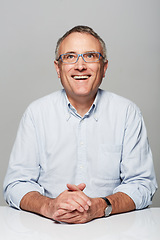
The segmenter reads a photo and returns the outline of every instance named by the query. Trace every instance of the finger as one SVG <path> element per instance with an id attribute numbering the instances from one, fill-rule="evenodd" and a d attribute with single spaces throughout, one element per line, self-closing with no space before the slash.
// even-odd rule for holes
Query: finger
<path id="1" fill-rule="evenodd" d="M 72 219 L 77 218 L 75 217 L 81 216 L 78 211 L 66 212 L 62 212 L 64 213 L 62 214 L 59 213 L 63 213 L 59 211 L 61 210 L 58 210 L 54 215 L 54 217 L 53 215 L 54 220 L 64 222 L 70 222 L 74 221 L 70 219 Z"/>
<path id="2" fill-rule="evenodd" d="M 86 203 L 82 198 L 77 199 L 77 196 L 75 199 L 75 197 L 71 199 L 69 199 L 67 203 L 65 202 L 60 203 L 59 208 L 60 209 L 64 209 L 69 211 L 78 210 L 80 212 L 84 212 L 84 210 L 88 210 L 89 208 L 89 207 Z"/>
<path id="3" fill-rule="evenodd" d="M 61 222 L 70 223 L 84 223 L 90 220 L 89 216 L 88 216 L 87 212 L 83 213 L 80 213 L 76 211 L 72 211 L 74 212 L 66 213 L 64 215 L 58 216 L 54 220 Z"/>
<path id="4" fill-rule="evenodd" d="M 73 184 L 67 184 L 68 189 L 72 191 L 77 191 L 79 195 L 79 197 L 83 199 L 89 207 L 90 205 L 91 207 L 91 203 L 90 199 L 77 187 L 79 186 L 83 188 L 85 186 L 87 186 L 83 183 L 81 184 L 80 184 L 77 186 Z M 84 204 L 81 205 L 84 207 Z M 89 210 L 87 209 L 83 208 L 86 210 Z"/>
<path id="5" fill-rule="evenodd" d="M 66 190 L 58 196 L 56 204 L 56 208 L 57 210 L 62 208 L 63 209 L 70 211 L 72 211 L 76 209 L 80 212 L 87 211 L 89 208 L 91 204 L 91 202 L 89 198 L 81 191 L 80 190 L 76 191 L 68 191 Z"/>
<path id="6" fill-rule="evenodd" d="M 64 209 L 59 209 L 54 213 L 53 218 L 56 219 L 62 217 L 63 215 L 68 213 L 73 211 L 69 211 Z"/>
<path id="7" fill-rule="evenodd" d="M 82 191 L 85 189 L 86 185 L 85 183 L 82 183 L 76 186 Z"/>
<path id="8" fill-rule="evenodd" d="M 73 184 L 67 184 L 68 189 L 72 191 L 80 191 L 80 189 L 78 188 L 79 187 Z"/>
<path id="9" fill-rule="evenodd" d="M 78 196 L 77 201 L 79 203 L 81 202 L 79 202 L 81 199 L 85 202 L 83 203 L 82 204 L 83 208 L 85 203 L 87 205 L 88 205 L 89 208 L 91 205 L 91 201 L 89 197 L 81 191 L 77 191 L 76 193 L 75 191 L 77 198 Z M 84 209 L 87 210 L 89 209 Z"/>
<path id="10" fill-rule="evenodd" d="M 91 202 L 89 198 L 88 199 L 88 195 L 87 197 L 82 191 L 77 191 L 73 197 L 74 200 L 80 205 L 85 209 L 83 210 L 88 210 L 91 205 Z"/>
<path id="11" fill-rule="evenodd" d="M 78 185 L 71 184 L 67 184 L 68 189 L 72 191 L 79 191 L 77 190 L 83 191 L 85 189 L 86 185 L 85 183 L 82 183 Z"/>
<path id="12" fill-rule="evenodd" d="M 69 202 L 61 202 L 59 205 L 58 209 L 62 209 L 68 211 L 72 211 L 76 210 L 76 206 L 77 207 L 73 200 L 69 200 Z"/>
<path id="13" fill-rule="evenodd" d="M 73 205 L 78 211 L 82 212 L 80 207 L 81 207 L 85 210 L 88 210 L 91 205 L 91 201 L 90 200 L 83 192 L 79 190 L 80 191 L 76 191 L 68 192 L 68 198 L 67 203 Z"/>

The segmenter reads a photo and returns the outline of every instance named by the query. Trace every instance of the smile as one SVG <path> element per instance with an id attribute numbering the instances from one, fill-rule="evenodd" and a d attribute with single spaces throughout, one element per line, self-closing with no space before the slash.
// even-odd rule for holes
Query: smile
<path id="1" fill-rule="evenodd" d="M 91 76 L 89 75 L 84 75 L 82 76 L 76 75 L 72 77 L 76 80 L 85 80 L 89 78 Z"/>

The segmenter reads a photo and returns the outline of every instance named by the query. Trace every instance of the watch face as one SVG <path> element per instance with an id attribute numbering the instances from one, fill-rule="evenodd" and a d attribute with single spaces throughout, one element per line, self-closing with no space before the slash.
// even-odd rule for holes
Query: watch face
<path id="1" fill-rule="evenodd" d="M 105 198 L 107 197 L 102 197 L 103 201 L 104 199 L 107 204 L 107 206 L 105 210 L 105 217 L 109 216 L 111 214 L 112 210 L 112 206 L 109 200 L 110 199 Z"/>
<path id="2" fill-rule="evenodd" d="M 112 208 L 110 204 L 105 210 L 105 217 L 109 216 L 111 214 L 112 210 Z"/>

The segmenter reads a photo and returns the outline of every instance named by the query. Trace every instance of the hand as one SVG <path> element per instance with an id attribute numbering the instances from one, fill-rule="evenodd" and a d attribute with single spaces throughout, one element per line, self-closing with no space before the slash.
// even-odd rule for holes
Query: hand
<path id="1" fill-rule="evenodd" d="M 95 218 L 98 218 L 104 216 L 104 211 L 106 207 L 106 202 L 101 198 L 90 198 L 86 196 L 83 192 L 84 188 L 85 188 L 85 184 L 81 184 L 77 186 L 75 185 L 67 184 L 68 189 L 62 193 L 55 199 L 47 197 L 42 195 L 38 192 L 34 191 L 29 192 L 25 194 L 20 203 L 20 208 L 23 210 L 33 212 L 39 214 L 48 218 L 55 219 L 55 220 L 70 223 L 84 223 L 89 221 Z M 119 192 L 112 195 L 108 196 L 109 199 L 112 204 L 112 214 L 126 212 L 134 210 L 136 208 L 135 204 L 131 198 L 127 194 Z"/>
<path id="2" fill-rule="evenodd" d="M 86 185 L 84 184 L 77 185 L 67 184 L 68 189 L 63 192 L 55 199 L 47 197 L 42 195 L 38 192 L 30 192 L 25 195 L 22 199 L 20 205 L 21 209 L 39 214 L 48 218 L 63 222 L 72 223 L 82 223 L 87 222 L 95 218 L 102 217 L 104 213 L 104 208 L 103 204 L 106 204 L 104 200 L 100 198 L 90 198 L 85 195 L 83 191 Z"/>
<path id="3" fill-rule="evenodd" d="M 55 210 L 56 214 L 53 215 L 55 216 L 61 214 L 65 212 L 71 212 L 75 210 L 80 211 L 78 212 L 83 212 L 86 210 L 88 210 L 91 203 L 90 199 L 83 193 L 83 191 L 86 186 L 83 182 L 82 184 L 79 184 L 78 186 L 70 184 L 67 184 L 68 190 L 65 191 L 60 194 L 54 201 Z"/>
<path id="4" fill-rule="evenodd" d="M 84 223 L 89 221 L 93 219 L 94 218 L 103 216 L 103 212 L 102 210 L 100 214 L 99 208 L 98 208 L 101 202 L 101 199 L 98 198 L 92 199 L 88 197 L 82 192 L 84 189 L 86 185 L 82 183 L 83 184 L 78 185 L 78 186 L 70 184 L 67 184 L 68 190 L 73 192 L 74 193 L 78 194 L 76 200 L 76 204 L 72 202 L 73 206 L 78 206 L 74 209 L 68 208 L 66 210 L 66 206 L 63 208 L 64 205 L 61 204 L 61 208 L 58 209 L 53 216 L 54 220 L 62 222 L 73 223 Z M 86 202 L 87 199 L 87 205 L 83 205 L 83 208 L 81 204 L 80 205 L 81 200 L 79 199 L 83 198 Z"/>

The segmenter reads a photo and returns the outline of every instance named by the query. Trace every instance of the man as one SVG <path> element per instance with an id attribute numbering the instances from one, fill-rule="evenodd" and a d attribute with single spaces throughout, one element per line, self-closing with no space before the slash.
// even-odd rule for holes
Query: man
<path id="1" fill-rule="evenodd" d="M 99 88 L 108 66 L 105 44 L 101 38 L 90 28 L 85 26 L 76 26 L 59 39 L 56 49 L 55 67 L 64 89 L 36 101 L 30 105 L 23 116 L 12 152 L 4 184 L 4 196 L 9 205 L 17 208 L 36 213 L 60 222 L 75 223 L 84 223 L 96 218 L 147 207 L 150 203 L 157 187 L 150 148 L 148 144 L 145 126 L 139 109 L 130 101 L 111 93 L 104 91 Z"/>

